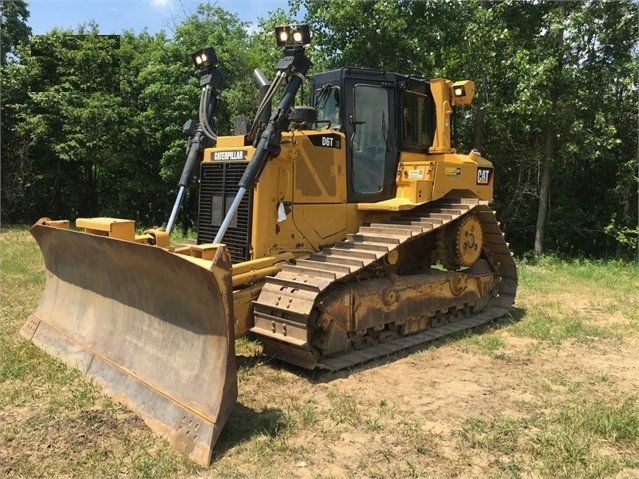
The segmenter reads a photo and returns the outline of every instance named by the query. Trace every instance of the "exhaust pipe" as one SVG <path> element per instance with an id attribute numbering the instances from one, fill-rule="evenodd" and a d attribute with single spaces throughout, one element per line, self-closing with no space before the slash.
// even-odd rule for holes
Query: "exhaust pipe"
<path id="1" fill-rule="evenodd" d="M 257 67 L 253 72 L 253 80 L 259 92 L 259 99 L 261 111 L 257 119 L 258 123 L 266 124 L 270 120 L 271 112 L 271 102 L 269 101 L 264 105 L 262 107 L 262 103 L 267 95 L 271 86 L 270 82 L 262 70 Z"/>

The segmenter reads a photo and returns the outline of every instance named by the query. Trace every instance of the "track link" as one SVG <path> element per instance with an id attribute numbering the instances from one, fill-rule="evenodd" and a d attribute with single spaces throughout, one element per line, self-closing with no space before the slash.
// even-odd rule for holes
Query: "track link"
<path id="1" fill-rule="evenodd" d="M 251 330 L 259 335 L 266 353 L 309 369 L 318 368 L 333 371 L 347 368 L 429 342 L 457 332 L 481 325 L 506 314 L 513 303 L 517 288 L 517 269 L 494 214 L 484 202 L 474 199 L 446 199 L 430 204 L 423 208 L 406 212 L 386 222 L 362 226 L 356 234 L 348 235 L 347 239 L 297 262 L 293 265 L 285 265 L 275 277 L 268 277 L 258 299 L 254 303 L 255 327 Z M 332 358 L 316 358 L 309 342 L 313 327 L 311 316 L 316 300 L 333 285 L 354 280 L 361 271 L 377 262 L 384 261 L 404 244 L 421 237 L 434 234 L 444 226 L 471 212 L 475 213 L 481 222 L 484 238 L 483 257 L 493 269 L 498 279 L 497 290 L 486 309 L 464 317 L 453 311 L 441 318 L 438 326 L 382 342 Z"/>

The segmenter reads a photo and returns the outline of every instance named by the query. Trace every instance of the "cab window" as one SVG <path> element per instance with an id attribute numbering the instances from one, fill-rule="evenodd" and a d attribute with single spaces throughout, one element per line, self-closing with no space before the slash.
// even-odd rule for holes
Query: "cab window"
<path id="1" fill-rule="evenodd" d="M 432 145 L 435 127 L 434 112 L 434 105 L 430 96 L 425 93 L 425 86 L 421 85 L 419 89 L 402 92 L 402 139 L 405 147 L 412 149 L 426 149 Z"/>

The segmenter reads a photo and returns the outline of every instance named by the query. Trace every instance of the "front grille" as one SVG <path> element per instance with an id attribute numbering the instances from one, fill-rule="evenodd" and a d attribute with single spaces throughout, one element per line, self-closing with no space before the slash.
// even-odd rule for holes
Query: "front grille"
<path id="1" fill-rule="evenodd" d="M 239 182 L 247 166 L 248 162 L 207 162 L 201 164 L 200 181 L 200 192 L 198 222 L 198 243 L 212 243 L 237 193 Z M 240 203 L 237 213 L 226 232 L 222 241 L 227 247 L 234 263 L 250 260 L 252 203 L 252 191 L 247 191 Z"/>

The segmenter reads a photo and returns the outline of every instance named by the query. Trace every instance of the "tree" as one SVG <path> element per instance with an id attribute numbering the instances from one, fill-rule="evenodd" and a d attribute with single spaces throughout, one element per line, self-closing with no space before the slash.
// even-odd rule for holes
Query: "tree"
<path id="1" fill-rule="evenodd" d="M 501 136 L 507 133 L 517 143 L 528 146 L 522 152 L 526 156 L 513 158 L 520 172 L 528 171 L 522 190 L 527 192 L 525 197 L 538 199 L 536 221 L 531 215 L 530 201 L 526 214 L 511 220 L 522 229 L 536 222 L 534 250 L 539 256 L 546 248 L 571 254 L 609 254 L 613 242 L 606 229 L 621 204 L 627 204 L 622 211 L 636 211 L 636 201 L 627 202 L 633 196 L 628 185 L 634 182 L 632 175 L 619 171 L 636 157 L 636 139 L 627 135 L 628 123 L 622 126 L 620 112 L 624 111 L 624 120 L 636 125 L 636 109 L 629 111 L 625 103 L 637 104 L 636 74 L 637 62 L 632 53 L 637 35 L 637 24 L 630 19 L 637 17 L 637 3 L 628 2 L 575 2 L 531 4 L 538 14 L 528 19 L 533 29 L 504 66 L 511 76 L 516 75 L 513 101 L 504 103 L 508 121 Z M 615 182 L 624 178 L 626 197 L 609 201 Z M 624 228 L 632 227 L 628 216 L 624 216 Z"/>
<path id="2" fill-rule="evenodd" d="M 32 39 L 30 56 L 23 59 L 28 68 L 29 100 L 18 110 L 21 122 L 18 128 L 21 137 L 29 140 L 29 155 L 36 173 L 32 180 L 30 191 L 33 214 L 44 211 L 58 217 L 96 216 L 104 207 L 101 191 L 105 172 L 112 170 L 117 162 L 133 161 L 130 152 L 130 124 L 135 114 L 123 104 L 119 95 L 120 80 L 119 36 L 99 36 L 97 25 L 91 25 L 89 29 L 81 28 L 77 33 L 56 30 Z"/>
<path id="3" fill-rule="evenodd" d="M 159 155 L 161 178 L 166 186 L 165 201 L 172 202 L 186 157 L 185 149 L 187 137 L 182 131 L 183 124 L 190 119 L 196 120 L 200 94 L 199 81 L 190 57 L 192 53 L 206 46 L 213 46 L 216 51 L 224 77 L 221 107 L 217 114 L 216 129 L 220 135 L 232 133 L 232 117 L 249 111 L 252 98 L 257 96 L 250 80 L 250 71 L 247 61 L 247 24 L 224 9 L 207 4 L 199 6 L 196 12 L 175 28 L 173 40 L 164 39 L 163 44 L 146 52 L 144 65 L 140 65 L 138 78 L 141 103 L 141 116 L 146 132 L 152 140 L 154 154 Z M 188 229 L 194 224 L 197 192 L 189 191 L 181 215 L 183 228 Z M 166 218 L 170 210 L 166 208 Z"/>
<path id="4" fill-rule="evenodd" d="M 216 47 L 225 81 L 215 128 L 222 135 L 233 133 L 233 117 L 241 115 L 251 121 L 257 107 L 257 90 L 250 79 L 253 68 L 263 68 L 270 79 L 281 52 L 273 44 L 272 27 L 293 21 L 292 15 L 303 10 L 313 33 L 309 52 L 315 72 L 350 65 L 382 69 L 433 78 L 474 79 L 477 86 L 474 104 L 456 115 L 456 144 L 462 152 L 477 148 L 496 165 L 495 205 L 514 251 L 552 251 L 572 255 L 629 255 L 637 240 L 637 50 L 639 3 L 629 0 L 610 2 L 466 1 L 356 1 L 290 0 L 291 12 L 277 10 L 261 21 L 254 32 L 236 16 L 214 5 L 204 4 L 174 27 L 173 35 L 124 32 L 119 38 L 99 35 L 97 24 L 71 31 L 53 31 L 30 40 L 25 2 L 4 0 L 2 22 L 2 220 L 32 221 L 41 214 L 70 217 L 85 213 L 133 217 L 145 224 L 159 224 L 167 218 L 186 155 L 182 124 L 197 117 L 199 84 L 189 55 L 204 46 Z M 183 227 L 192 226 L 196 194 L 187 195 Z"/>
<path id="5" fill-rule="evenodd" d="M 0 177 L 0 207 L 1 216 L 0 221 L 14 219 L 21 210 L 24 202 L 26 185 L 25 176 L 30 168 L 26 152 L 28 144 L 16 134 L 17 115 L 16 110 L 17 106 L 26 100 L 26 92 L 25 86 L 26 70 L 19 64 L 20 56 L 19 49 L 29 41 L 31 30 L 26 23 L 29 16 L 26 2 L 22 0 L 0 0 L 0 146 L 2 161 L 2 173 Z"/>
<path id="6" fill-rule="evenodd" d="M 5 66 L 11 57 L 17 55 L 17 48 L 20 43 L 27 43 L 31 34 L 31 29 L 27 24 L 29 13 L 26 0 L 0 0 L 0 65 Z"/>

